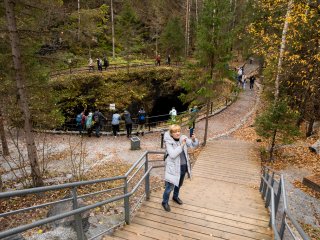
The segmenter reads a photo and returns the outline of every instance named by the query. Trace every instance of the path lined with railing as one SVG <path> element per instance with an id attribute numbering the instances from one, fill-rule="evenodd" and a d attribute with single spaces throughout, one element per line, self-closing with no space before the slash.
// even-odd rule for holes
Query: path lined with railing
<path id="1" fill-rule="evenodd" d="M 253 144 L 242 141 L 229 138 L 209 142 L 199 156 L 193 170 L 193 177 L 192 181 L 185 181 L 185 185 L 182 187 L 180 196 L 184 203 L 180 206 L 170 201 L 171 208 L 171 212 L 167 212 L 163 210 L 161 205 L 162 195 L 162 191 L 155 192 L 151 194 L 151 199 L 145 202 L 130 224 L 116 231 L 113 236 L 106 236 L 102 239 L 159 239 L 163 240 L 168 239 L 197 239 L 201 240 L 212 239 L 272 239 L 272 232 L 269 226 L 269 216 L 258 190 L 259 186 L 260 164 L 250 154 Z"/>

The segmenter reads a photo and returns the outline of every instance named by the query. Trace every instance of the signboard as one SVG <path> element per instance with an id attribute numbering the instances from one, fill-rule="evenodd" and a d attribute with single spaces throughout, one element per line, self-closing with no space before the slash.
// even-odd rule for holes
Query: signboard
<path id="1" fill-rule="evenodd" d="M 110 104 L 109 109 L 111 110 L 115 110 L 115 104 Z"/>

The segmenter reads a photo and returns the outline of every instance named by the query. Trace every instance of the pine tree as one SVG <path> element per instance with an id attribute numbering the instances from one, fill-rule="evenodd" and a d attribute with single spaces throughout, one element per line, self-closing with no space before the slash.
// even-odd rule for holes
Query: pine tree
<path id="1" fill-rule="evenodd" d="M 171 55 L 171 57 L 175 58 L 178 60 L 183 55 L 184 45 L 184 36 L 183 31 L 180 20 L 178 18 L 174 18 L 169 20 L 161 35 L 160 41 L 163 49 L 164 49 L 166 53 Z"/>
<path id="2" fill-rule="evenodd" d="M 298 114 L 291 109 L 285 101 L 279 100 L 273 104 L 262 114 L 257 118 L 255 124 L 257 133 L 261 136 L 269 140 L 270 144 L 269 156 L 269 160 L 273 162 L 273 155 L 275 146 L 278 141 L 284 143 L 289 142 L 294 137 L 299 135 L 299 128 L 295 125 L 297 117 L 298 119 Z"/>
<path id="3" fill-rule="evenodd" d="M 119 41 L 118 41 L 122 46 L 123 50 L 123 54 L 125 57 L 127 61 L 128 71 L 129 73 L 129 64 L 131 59 L 131 55 L 134 53 L 139 51 L 142 46 L 141 43 L 141 37 L 139 27 L 140 27 L 140 23 L 136 14 L 128 1 L 127 0 L 123 9 L 118 16 L 117 25 L 117 33 Z"/>
<path id="4" fill-rule="evenodd" d="M 203 5 L 202 12 L 200 13 L 198 27 L 196 43 L 196 53 L 200 66 L 204 67 L 204 74 L 198 78 L 199 88 L 198 95 L 205 99 L 206 107 L 206 120 L 204 142 L 205 145 L 207 140 L 208 122 L 209 111 L 210 105 L 210 101 L 216 94 L 214 90 L 223 82 L 223 78 L 229 74 L 229 72 L 226 68 L 228 62 L 231 56 L 230 52 L 231 38 L 230 40 L 231 34 L 229 27 L 231 22 L 230 1 L 208 0 L 204 0 Z"/>

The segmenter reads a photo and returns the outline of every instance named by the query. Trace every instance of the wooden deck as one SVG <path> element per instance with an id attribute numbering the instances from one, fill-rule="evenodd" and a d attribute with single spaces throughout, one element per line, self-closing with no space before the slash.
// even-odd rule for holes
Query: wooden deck
<path id="1" fill-rule="evenodd" d="M 131 224 L 116 230 L 113 236 L 106 236 L 102 239 L 131 239 L 135 240 L 154 239 L 168 240 L 193 239 L 205 240 L 210 239 L 230 239 L 234 240 L 249 239 L 272 239 L 272 232 L 268 226 L 269 216 L 258 191 L 260 166 L 258 162 L 254 160 L 251 155 L 252 145 L 245 142 L 231 139 L 227 139 L 209 142 L 205 148 L 201 153 L 193 169 L 193 177 L 192 181 L 186 180 L 181 192 L 180 197 L 185 203 L 181 206 L 171 201 L 169 203 L 171 207 L 171 212 L 165 212 L 161 206 L 162 196 L 162 192 L 156 192 L 151 195 L 150 201 L 146 201 L 133 219 Z"/>

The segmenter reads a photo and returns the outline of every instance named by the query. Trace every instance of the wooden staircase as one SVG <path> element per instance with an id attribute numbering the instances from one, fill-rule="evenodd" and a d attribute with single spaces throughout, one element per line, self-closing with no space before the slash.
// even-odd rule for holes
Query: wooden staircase
<path id="1" fill-rule="evenodd" d="M 131 224 L 123 227 L 115 231 L 113 236 L 104 236 L 104 239 L 159 239 L 164 240 L 197 239 L 201 240 L 214 239 L 230 239 L 234 240 L 249 239 L 272 239 L 272 232 L 268 226 L 269 220 L 269 216 L 258 190 L 260 169 L 259 163 L 253 158 L 251 153 L 253 146 L 249 143 L 228 138 L 209 142 L 205 148 L 201 153 L 193 169 L 193 177 L 192 181 L 186 180 L 181 190 L 180 198 L 184 201 L 184 205 L 179 205 L 170 200 L 171 212 L 164 211 L 161 205 L 162 197 L 162 192 L 156 192 L 151 195 L 151 199 L 145 202 L 133 219 Z"/>

